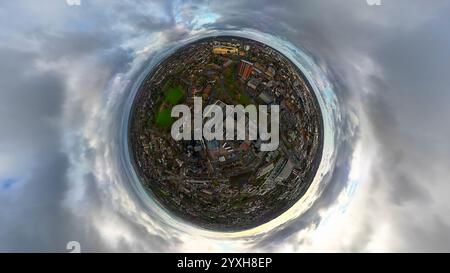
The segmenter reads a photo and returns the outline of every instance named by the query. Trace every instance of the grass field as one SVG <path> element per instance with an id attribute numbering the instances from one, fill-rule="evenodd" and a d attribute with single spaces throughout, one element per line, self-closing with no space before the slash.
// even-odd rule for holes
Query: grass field
<path id="1" fill-rule="evenodd" d="M 175 87 L 170 87 L 168 91 L 166 93 L 165 101 L 171 104 L 171 105 L 175 105 L 177 104 L 183 99 L 185 95 L 183 91 L 181 86 L 177 86 Z"/>
<path id="2" fill-rule="evenodd" d="M 252 98 L 248 95 L 246 91 L 241 89 L 238 83 L 235 79 L 234 77 L 234 73 L 236 73 L 235 69 L 234 69 L 230 67 L 224 71 L 224 83 L 226 91 L 228 92 L 230 96 L 236 100 L 236 102 L 245 106 L 251 104 L 252 104 Z"/>
<path id="3" fill-rule="evenodd" d="M 238 93 L 238 87 L 233 75 L 234 74 L 234 70 L 230 67 L 224 71 L 224 83 L 226 91 L 229 92 L 234 96 Z"/>
<path id="4" fill-rule="evenodd" d="M 165 96 L 161 104 L 158 109 L 159 109 L 156 115 L 155 121 L 156 125 L 163 128 L 167 128 L 171 126 L 173 122 L 173 118 L 171 116 L 171 108 L 179 103 L 184 99 L 185 95 L 183 88 L 179 85 L 174 86 L 172 81 L 170 80 L 164 85 L 163 89 Z"/>
<path id="5" fill-rule="evenodd" d="M 162 108 L 164 109 L 160 109 L 156 116 L 156 124 L 161 127 L 167 127 L 171 125 L 172 123 L 171 110 L 167 108 Z"/>
<path id="6" fill-rule="evenodd" d="M 246 93 L 248 92 L 242 91 L 239 96 L 239 103 L 245 106 L 250 105 L 248 104 L 252 104 L 252 100 L 250 96 Z"/>

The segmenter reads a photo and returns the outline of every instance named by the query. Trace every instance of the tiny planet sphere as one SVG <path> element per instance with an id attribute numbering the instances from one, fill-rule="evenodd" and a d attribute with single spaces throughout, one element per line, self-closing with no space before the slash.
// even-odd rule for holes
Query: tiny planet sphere
<path id="1" fill-rule="evenodd" d="M 230 36 L 220 36 L 202 39 L 181 47 L 154 67 L 141 84 L 133 103 L 128 133 L 128 139 L 133 165 L 144 188 L 169 213 L 202 228 L 219 231 L 241 231 L 259 226 L 279 216 L 297 202 L 307 191 L 316 173 L 322 156 L 323 142 L 323 124 L 321 110 L 311 86 L 300 69 L 278 51 L 265 44 L 245 38 Z M 277 107 L 279 123 L 275 124 L 271 118 L 276 113 L 268 111 L 268 119 L 272 134 L 278 129 L 277 149 L 269 150 L 260 148 L 268 141 L 263 140 L 261 131 L 256 130 L 256 136 L 250 137 L 250 130 L 259 127 L 261 116 L 254 120 L 249 115 L 243 114 L 244 132 L 239 132 L 243 128 L 235 125 L 230 138 L 207 139 L 203 136 L 186 139 L 177 140 L 172 136 L 173 126 L 178 118 L 172 116 L 172 109 L 177 105 L 186 105 L 194 118 L 195 102 L 200 102 L 204 110 L 207 105 L 215 105 L 223 109 L 223 125 L 228 117 L 238 123 L 239 115 L 237 111 L 227 114 L 225 106 L 242 106 L 241 111 L 253 107 L 258 111 L 260 106 Z M 200 120 L 203 126 L 209 119 L 203 115 Z M 245 138 L 236 138 L 241 133 Z"/>

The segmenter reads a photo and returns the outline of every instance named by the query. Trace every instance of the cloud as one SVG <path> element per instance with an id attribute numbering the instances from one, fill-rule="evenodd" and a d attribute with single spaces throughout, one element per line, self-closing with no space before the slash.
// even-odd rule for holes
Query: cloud
<path id="1" fill-rule="evenodd" d="M 76 232 L 75 225 L 69 211 L 62 206 L 62 201 L 67 190 L 67 172 L 69 165 L 67 156 L 61 152 L 61 146 L 60 123 L 63 103 L 65 98 L 65 85 L 59 75 L 36 70 L 31 64 L 36 55 L 31 53 L 23 53 L 10 50 L 0 49 L 0 58 L 9 64 L 6 70 L 2 65 L 2 113 L 1 117 L 2 133 L 0 140 L 3 167 L 0 172 L 0 177 L 13 177 L 14 185 L 6 187 L 0 192 L 1 198 L 1 206 L 5 208 L 0 214 L 3 224 L 0 230 L 0 251 L 38 251 L 44 249 L 48 251 L 63 251 L 67 242 L 67 236 Z"/>

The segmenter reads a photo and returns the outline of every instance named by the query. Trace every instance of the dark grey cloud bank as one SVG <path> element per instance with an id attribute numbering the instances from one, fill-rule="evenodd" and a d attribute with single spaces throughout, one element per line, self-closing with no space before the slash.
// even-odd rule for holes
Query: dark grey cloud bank
<path id="1" fill-rule="evenodd" d="M 286 251 L 322 250 L 339 251 L 448 251 L 450 246 L 449 191 L 450 146 L 448 142 L 449 130 L 445 119 L 450 116 L 450 81 L 446 74 L 450 69 L 450 38 L 448 34 L 450 5 L 444 2 L 408 1 L 383 1 L 383 6 L 369 7 L 364 0 L 345 1 L 122 1 L 113 4 L 109 1 L 87 2 L 78 7 L 67 6 L 64 1 L 19 1 L 0 4 L 0 127 L 0 207 L 0 251 L 64 251 L 67 241 L 78 240 L 86 251 L 165 251 L 190 250 L 177 233 L 161 232 L 155 222 L 142 220 L 137 212 L 132 213 L 110 206 L 112 200 L 116 200 L 106 188 L 114 186 L 94 171 L 115 150 L 109 140 L 98 140 L 86 136 L 94 136 L 99 103 L 111 99 L 105 90 L 111 89 L 111 80 L 121 73 L 125 77 L 139 55 L 136 51 L 186 38 L 200 29 L 254 29 L 279 36 L 307 50 L 323 68 L 336 86 L 335 90 L 346 115 L 355 112 L 358 118 L 357 126 L 345 118 L 337 163 L 329 184 L 320 200 L 303 216 L 258 239 L 251 250 Z M 359 160 L 370 165 L 364 172 L 355 200 L 350 204 L 349 215 L 341 220 L 352 233 L 337 233 L 327 244 L 317 244 L 308 237 L 298 237 L 300 229 L 313 233 L 323 218 L 317 212 L 332 207 L 347 184 L 355 145 L 359 141 L 364 144 Z M 118 228 L 116 233 L 102 227 L 108 218 Z M 107 143 L 103 148 L 95 144 L 99 141 Z M 344 243 L 337 238 L 347 236 Z"/>

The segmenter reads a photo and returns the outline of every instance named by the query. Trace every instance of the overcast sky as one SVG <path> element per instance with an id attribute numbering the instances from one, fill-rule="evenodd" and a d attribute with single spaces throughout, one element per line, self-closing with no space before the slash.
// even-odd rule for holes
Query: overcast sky
<path id="1" fill-rule="evenodd" d="M 81 6 L 70 6 L 63 0 L 3 1 L 0 5 L 0 195 L 0 251 L 65 251 L 67 241 L 79 241 L 83 251 L 343 251 L 450 251 L 450 146 L 449 142 L 450 92 L 450 34 L 450 3 L 445 1 L 381 0 L 382 6 L 369 6 L 365 0 L 252 1 L 131 1 L 81 0 Z M 328 78 L 339 101 L 343 118 L 338 126 L 342 131 L 336 162 L 321 196 L 305 214 L 275 230 L 243 239 L 215 239 L 165 226 L 156 214 L 143 210 L 124 184 L 124 175 L 117 164 L 119 151 L 115 132 L 120 126 L 120 110 L 127 92 L 148 59 L 167 46 L 211 30 L 249 30 L 273 35 L 307 51 Z"/>

